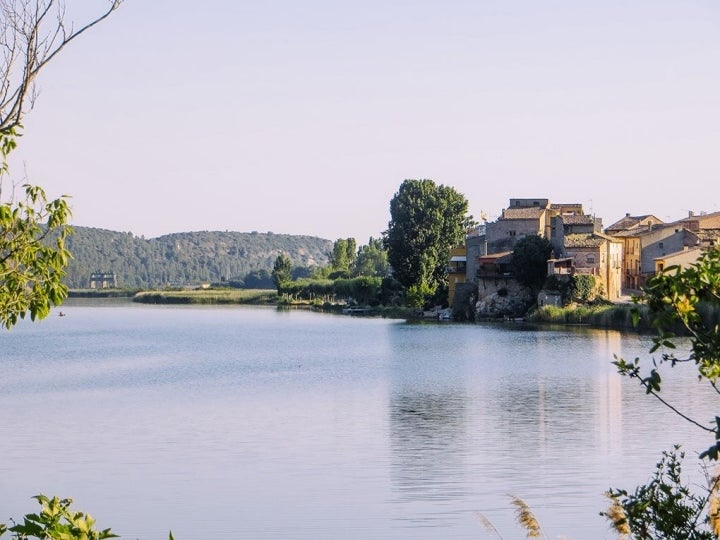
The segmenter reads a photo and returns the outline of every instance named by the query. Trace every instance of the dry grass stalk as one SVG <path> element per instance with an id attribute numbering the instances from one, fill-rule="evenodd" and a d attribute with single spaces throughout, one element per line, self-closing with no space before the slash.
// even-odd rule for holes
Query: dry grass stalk
<path id="1" fill-rule="evenodd" d="M 492 533 L 502 540 L 503 540 L 502 536 L 499 533 L 495 527 L 489 519 L 484 515 L 480 512 L 475 512 L 475 515 L 480 522 L 483 526 L 488 532 Z"/>
<path id="2" fill-rule="evenodd" d="M 618 534 L 621 540 L 627 539 L 631 533 L 625 511 L 617 498 L 612 496 L 609 492 L 605 494 L 612 502 L 606 513 L 607 517 L 611 520 L 613 528 Z"/>
<path id="3" fill-rule="evenodd" d="M 709 499 L 709 507 L 708 516 L 713 533 L 720 538 L 720 465 L 715 470 L 715 474 L 711 477 L 711 481 Z"/>
<path id="4" fill-rule="evenodd" d="M 517 521 L 525 530 L 527 534 L 527 538 L 547 538 L 542 529 L 538 521 L 526 503 L 521 499 L 515 496 L 511 496 L 512 503 L 516 506 L 517 512 Z"/>

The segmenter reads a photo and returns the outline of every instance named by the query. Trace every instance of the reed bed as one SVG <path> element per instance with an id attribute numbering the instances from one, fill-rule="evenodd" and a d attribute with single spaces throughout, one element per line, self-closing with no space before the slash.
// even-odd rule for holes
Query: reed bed
<path id="1" fill-rule="evenodd" d="M 205 290 L 170 291 L 149 291 L 138 293 L 132 299 L 136 302 L 154 304 L 183 304 L 206 305 L 221 304 L 225 305 L 240 304 L 263 305 L 276 303 L 277 295 L 274 290 L 254 289 L 207 289 Z"/>

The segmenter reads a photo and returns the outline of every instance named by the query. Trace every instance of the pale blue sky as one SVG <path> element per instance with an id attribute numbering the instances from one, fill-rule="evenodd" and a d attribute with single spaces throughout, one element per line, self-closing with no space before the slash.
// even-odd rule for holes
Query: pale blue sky
<path id="1" fill-rule="evenodd" d="M 75 224 L 130 232 L 148 237 L 192 230 L 268 231 L 335 238 L 353 236 L 361 243 L 387 228 L 389 201 L 405 178 L 429 178 L 457 189 L 469 199 L 471 214 L 497 216 L 510 197 L 548 197 L 554 202 L 581 202 L 609 225 L 627 212 L 676 219 L 693 212 L 720 210 L 720 4 L 716 1 L 627 1 L 311 0 L 245 1 L 127 0 L 117 13 L 66 51 L 40 76 L 41 97 L 25 122 L 26 130 L 14 163 L 23 162 L 31 181 L 45 186 L 52 195 L 71 194 Z M 89 6 L 101 0 L 67 0 L 68 4 Z"/>

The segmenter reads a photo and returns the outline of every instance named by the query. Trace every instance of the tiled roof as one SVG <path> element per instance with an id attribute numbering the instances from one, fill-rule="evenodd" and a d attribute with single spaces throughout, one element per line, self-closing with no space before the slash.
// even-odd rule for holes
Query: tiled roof
<path id="1" fill-rule="evenodd" d="M 709 240 L 720 240 L 720 229 L 699 229 L 698 231 L 694 231 L 694 234 L 698 236 L 702 240 L 706 241 Z"/>
<path id="2" fill-rule="evenodd" d="M 632 228 L 637 227 L 645 220 L 651 218 L 659 223 L 664 223 L 656 217 L 652 215 L 643 215 L 639 216 L 626 216 L 622 218 L 615 223 L 605 229 L 611 231 L 616 231 L 627 230 Z"/>
<path id="3" fill-rule="evenodd" d="M 594 222 L 592 216 L 586 215 L 565 215 L 563 216 L 559 216 L 562 220 L 563 224 L 572 225 L 592 225 Z"/>
<path id="4" fill-rule="evenodd" d="M 510 220 L 517 219 L 539 219 L 546 210 L 543 208 L 509 208 L 504 210 L 503 215 L 500 219 Z"/>
<path id="5" fill-rule="evenodd" d="M 499 261 L 507 258 L 508 259 L 512 258 L 513 251 L 504 251 L 506 252 L 493 253 L 495 254 L 482 255 L 477 259 L 482 262 L 495 261 Z"/>
<path id="6" fill-rule="evenodd" d="M 586 247 L 588 248 L 601 246 L 607 239 L 591 233 L 586 234 L 573 234 L 564 236 L 564 246 L 567 248 L 581 248 Z"/>
<path id="7" fill-rule="evenodd" d="M 563 210 L 568 210 L 572 209 L 582 213 L 582 203 L 569 203 L 565 204 L 559 203 L 552 203 L 550 206 L 551 209 L 557 211 Z"/>

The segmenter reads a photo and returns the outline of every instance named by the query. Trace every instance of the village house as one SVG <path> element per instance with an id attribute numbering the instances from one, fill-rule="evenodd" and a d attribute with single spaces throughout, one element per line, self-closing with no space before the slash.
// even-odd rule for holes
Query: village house
<path id="1" fill-rule="evenodd" d="M 526 236 L 536 235 L 548 238 L 550 231 L 550 221 L 552 213 L 548 199 L 510 199 L 509 207 L 502 210 L 501 216 L 494 222 L 486 223 L 486 241 L 488 254 L 511 251 L 518 240 Z"/>
<path id="2" fill-rule="evenodd" d="M 622 241 L 598 232 L 580 234 L 571 234 L 564 237 L 564 260 L 571 261 L 572 274 L 587 274 L 595 277 L 600 295 L 611 301 L 620 297 L 622 292 L 622 261 L 623 245 Z M 568 263 L 566 261 L 565 266 L 567 269 Z"/>
<path id="3" fill-rule="evenodd" d="M 550 239 L 556 257 L 563 257 L 565 253 L 564 244 L 564 237 L 576 234 L 589 234 L 602 232 L 602 219 L 587 215 L 581 214 L 560 214 L 552 218 Z"/>
<path id="4" fill-rule="evenodd" d="M 663 259 L 675 254 L 683 260 L 691 255 L 696 247 L 713 247 L 720 238 L 720 212 L 709 214 L 695 214 L 690 211 L 688 217 L 671 223 L 664 223 L 653 215 L 633 216 L 627 215 L 622 219 L 605 229 L 605 233 L 622 240 L 624 244 L 623 267 L 623 287 L 630 290 L 638 290 L 646 284 L 648 279 L 656 273 L 658 265 L 668 267 Z"/>
<path id="5" fill-rule="evenodd" d="M 117 288 L 117 275 L 113 272 L 94 272 L 90 274 L 89 283 L 89 288 L 94 289 Z"/>
<path id="6" fill-rule="evenodd" d="M 655 268 L 654 272 L 658 273 L 670 267 L 675 266 L 682 268 L 686 268 L 695 263 L 702 254 L 705 249 L 699 247 L 690 248 L 686 247 L 681 251 L 671 253 L 655 259 Z"/>
<path id="7" fill-rule="evenodd" d="M 618 233 L 635 229 L 645 229 L 652 226 L 665 224 L 664 222 L 655 216 L 648 214 L 649 215 L 631 216 L 628 212 L 624 217 L 606 228 L 604 232 L 608 235 L 614 236 Z"/>
<path id="8" fill-rule="evenodd" d="M 450 250 L 450 258 L 447 270 L 448 276 L 448 301 L 450 306 L 452 306 L 455 298 L 456 291 L 459 285 L 466 282 L 467 274 L 467 250 L 465 246 L 458 246 Z"/>

